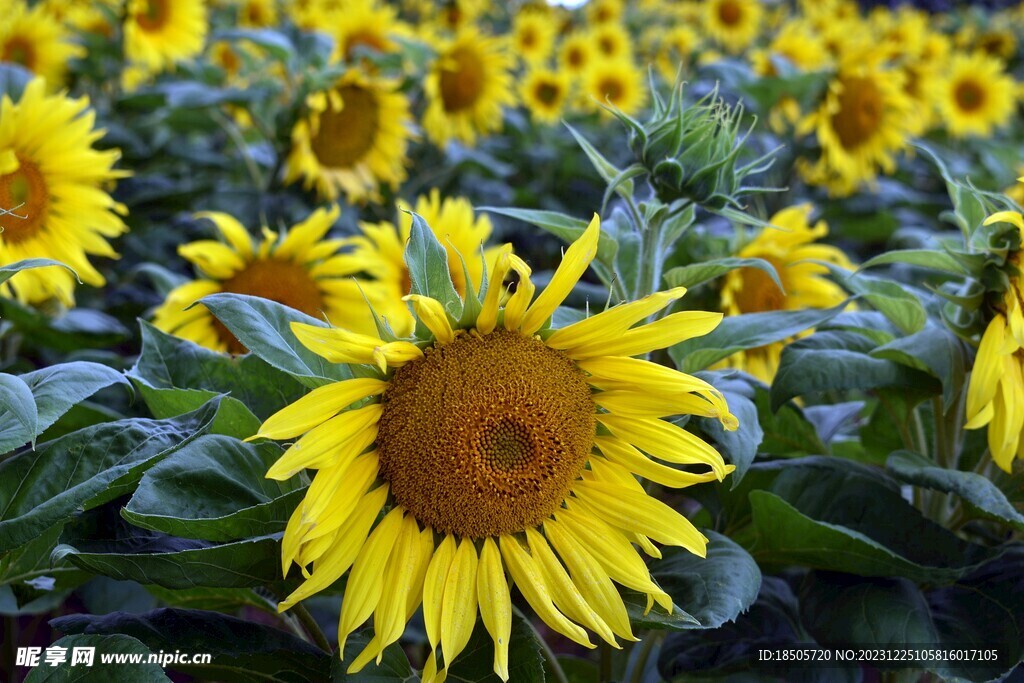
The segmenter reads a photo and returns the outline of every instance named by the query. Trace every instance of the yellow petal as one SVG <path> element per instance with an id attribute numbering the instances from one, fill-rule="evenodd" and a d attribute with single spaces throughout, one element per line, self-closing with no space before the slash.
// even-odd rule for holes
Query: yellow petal
<path id="1" fill-rule="evenodd" d="M 229 246 L 214 240 L 200 240 L 179 246 L 178 252 L 181 257 L 189 261 L 199 268 L 209 277 L 218 280 L 227 280 L 246 267 L 246 260 Z"/>
<path id="2" fill-rule="evenodd" d="M 337 205 L 333 205 L 329 208 L 319 208 L 311 214 L 305 220 L 289 229 L 287 233 L 274 252 L 275 257 L 306 261 L 310 249 L 325 236 L 340 214 L 340 209 Z"/>
<path id="3" fill-rule="evenodd" d="M 249 260 L 253 259 L 253 249 L 252 238 L 249 232 L 239 221 L 229 214 L 218 212 L 199 212 L 193 215 L 197 219 L 207 219 L 214 223 L 220 233 L 235 251 L 244 259 Z"/>
<path id="4" fill-rule="evenodd" d="M 1006 321 L 1002 315 L 996 315 L 991 321 L 983 334 L 969 383 L 966 401 L 967 430 L 983 426 L 988 421 L 980 422 L 976 419 L 995 396 L 1001 379 L 1002 369 L 1002 350 L 1005 343 Z"/>
<path id="5" fill-rule="evenodd" d="M 354 510 L 360 498 L 375 480 L 379 473 L 379 460 L 376 450 L 357 457 L 348 467 L 319 471 L 314 479 L 313 485 L 322 479 L 326 480 L 322 488 L 318 487 L 316 498 L 311 496 L 313 484 L 307 492 L 305 517 L 313 522 L 315 526 L 304 535 L 305 544 L 324 535 L 331 535 L 343 524 Z M 303 564 L 314 558 L 303 554 Z M 328 472 L 333 476 L 325 477 Z"/>
<path id="6" fill-rule="evenodd" d="M 292 322 L 291 328 L 297 339 L 311 351 L 333 363 L 368 364 L 376 365 L 386 372 L 387 366 L 399 367 L 409 362 L 423 357 L 422 351 L 413 344 L 404 341 L 386 342 L 376 337 L 358 334 L 337 328 L 326 328 Z"/>
<path id="7" fill-rule="evenodd" d="M 408 621 L 419 608 L 423 599 L 423 589 L 426 573 L 433 556 L 434 551 L 433 530 L 429 527 L 422 530 L 420 534 L 420 549 L 419 560 L 415 570 L 413 585 L 419 586 L 418 590 L 409 593 L 406 608 L 406 621 Z"/>
<path id="8" fill-rule="evenodd" d="M 624 303 L 555 331 L 545 342 L 549 347 L 560 349 L 569 349 L 593 343 L 622 334 L 638 322 L 661 310 L 680 298 L 685 294 L 686 288 L 681 287 L 666 291 L 655 293 L 634 302 Z"/>
<path id="9" fill-rule="evenodd" d="M 657 349 L 667 348 L 688 339 L 702 336 L 716 328 L 724 315 L 720 313 L 700 311 L 683 311 L 666 316 L 658 321 L 629 330 L 617 336 L 608 336 L 601 340 L 569 349 L 570 358 L 585 358 L 599 356 L 634 356 L 644 354 Z"/>
<path id="10" fill-rule="evenodd" d="M 505 577 L 504 568 L 499 551 L 492 537 L 483 539 L 478 566 L 477 585 L 481 618 L 494 643 L 494 673 L 507 682 L 509 678 L 508 661 L 508 652 L 511 630 L 511 607 L 510 590 Z"/>
<path id="11" fill-rule="evenodd" d="M 264 422 L 256 436 L 249 439 L 266 438 L 278 440 L 291 438 L 301 435 L 335 415 L 343 409 L 364 398 L 382 393 L 389 386 L 386 381 L 373 378 L 357 378 L 333 383 L 319 387 L 273 415 Z"/>
<path id="12" fill-rule="evenodd" d="M 555 608 L 547 586 L 535 561 L 520 545 L 518 540 L 511 536 L 502 536 L 499 543 L 502 556 L 515 583 L 538 617 L 554 630 L 576 642 L 589 648 L 595 647 L 590 641 L 585 631 L 577 625 L 568 620 L 564 615 Z"/>
<path id="13" fill-rule="evenodd" d="M 567 249 L 563 258 L 545 289 L 530 306 L 523 319 L 520 330 L 523 334 L 531 336 L 539 329 L 571 292 L 596 256 L 600 230 L 600 218 L 595 214 L 583 234 Z"/>
<path id="14" fill-rule="evenodd" d="M 478 605 L 477 592 L 477 571 L 478 559 L 472 539 L 464 538 L 458 548 L 451 564 L 445 584 L 441 615 L 441 648 L 447 669 L 465 647 L 471 636 L 475 625 Z"/>
<path id="15" fill-rule="evenodd" d="M 614 437 L 604 436 L 597 436 L 594 440 L 595 444 L 609 461 L 620 465 L 640 476 L 668 487 L 679 488 L 716 480 L 718 476 L 712 471 L 701 474 L 682 471 L 656 462 L 650 459 L 631 445 Z"/>
<path id="16" fill-rule="evenodd" d="M 504 308 L 504 325 L 506 330 L 519 330 L 526 312 L 535 292 L 535 286 L 530 278 L 531 270 L 527 264 L 514 254 L 509 254 L 510 267 L 518 274 L 519 278 L 515 292 L 509 299 Z"/>
<path id="17" fill-rule="evenodd" d="M 1019 230 L 1024 231 L 1024 217 L 1021 213 L 1012 211 L 1001 211 L 991 215 L 982 223 L 986 226 L 997 222 L 1007 222 L 1017 227 Z"/>
<path id="18" fill-rule="evenodd" d="M 728 470 L 721 455 L 705 442 L 677 425 L 655 418 L 636 418 L 606 414 L 601 414 L 596 417 L 612 434 L 654 457 L 678 464 L 706 464 L 712 468 L 720 480 L 728 474 Z"/>
<path id="19" fill-rule="evenodd" d="M 504 280 L 511 267 L 510 251 L 505 251 L 498 256 L 491 274 L 486 295 L 476 322 L 476 328 L 480 334 L 485 335 L 490 333 L 495 328 L 502 295 L 504 291 Z"/>
<path id="20" fill-rule="evenodd" d="M 439 343 L 448 343 L 454 340 L 455 335 L 444 309 L 440 302 L 432 298 L 418 295 L 408 295 L 401 298 L 405 301 L 411 301 L 416 315 L 431 332 Z"/>
<path id="21" fill-rule="evenodd" d="M 328 464 L 337 466 L 354 459 L 376 438 L 377 426 L 382 410 L 380 404 L 372 404 L 359 409 L 343 412 L 312 429 L 296 442 L 271 466 L 266 475 L 270 479 L 285 480 L 302 470 L 310 467 L 317 468 Z"/>
<path id="22" fill-rule="evenodd" d="M 446 534 L 440 545 L 436 549 L 428 567 L 424 582 L 423 595 L 423 608 L 425 628 L 431 648 L 435 649 L 440 642 L 441 634 L 441 620 L 442 606 L 445 586 L 456 551 L 456 542 L 454 536 Z"/>
<path id="23" fill-rule="evenodd" d="M 639 391 L 611 389 L 593 394 L 593 399 L 596 404 L 611 413 L 635 417 L 650 417 L 657 418 L 685 414 L 713 418 L 719 417 L 720 411 L 712 404 L 703 398 L 689 393 L 663 394 L 655 394 Z"/>

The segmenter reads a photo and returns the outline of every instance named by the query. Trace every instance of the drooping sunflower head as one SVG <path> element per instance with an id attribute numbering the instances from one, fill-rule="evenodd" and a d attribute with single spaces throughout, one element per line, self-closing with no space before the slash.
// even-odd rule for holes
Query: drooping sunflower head
<path id="1" fill-rule="evenodd" d="M 979 51 L 971 54 L 956 53 L 952 56 L 945 69 L 945 76 L 939 79 L 937 86 L 942 94 L 938 100 L 940 114 L 950 133 L 956 136 L 989 136 L 995 128 L 1006 124 L 1010 120 L 1017 108 L 1017 84 L 1011 76 L 1005 73 L 1002 62 Z"/>
<path id="2" fill-rule="evenodd" d="M 349 634 L 372 616 L 375 636 L 348 668 L 356 672 L 401 636 L 407 621 L 421 603 L 430 651 L 422 679 L 436 681 L 467 644 L 478 614 L 495 643 L 494 672 L 509 680 L 510 578 L 545 624 L 578 643 L 593 648 L 588 629 L 610 643 L 634 638 L 616 583 L 647 594 L 649 603 L 671 611 L 672 599 L 655 584 L 633 544 L 658 557 L 654 542 L 680 546 L 703 556 L 707 540 L 684 517 L 646 493 L 635 476 L 675 488 L 723 478 L 731 469 L 709 445 L 663 417 L 682 413 L 718 417 L 728 429 L 737 426 L 721 394 L 703 380 L 633 357 L 709 331 L 722 316 L 692 311 L 670 314 L 651 324 L 640 323 L 683 295 L 681 288 L 627 303 L 554 331 L 549 319 L 595 257 L 599 232 L 597 217 L 569 249 L 546 289 L 535 298 L 528 265 L 504 251 L 489 266 L 487 288 L 468 287 L 464 298 L 433 281 L 438 298 L 425 297 L 417 279 L 409 296 L 421 333 L 406 339 L 357 334 L 338 328 L 292 325 L 300 343 L 330 362 L 361 365 L 360 378 L 320 387 L 267 420 L 255 438 L 298 439 L 267 474 L 280 480 L 308 467 L 317 470 L 308 492 L 288 523 L 282 547 L 284 570 L 294 562 L 307 569 L 307 580 L 280 605 L 285 609 L 348 575 L 338 628 L 342 649 Z M 440 250 L 426 226 L 415 225 L 410 250 Z M 505 275 L 518 274 L 515 290 L 506 299 Z"/>
<path id="3" fill-rule="evenodd" d="M 211 220 L 220 234 L 220 240 L 202 240 L 179 246 L 179 254 L 196 267 L 199 277 L 172 290 L 154 315 L 153 323 L 158 329 L 192 341 L 211 350 L 245 353 L 247 349 L 205 307 L 192 305 L 205 296 L 221 292 L 256 296 L 278 302 L 311 316 L 341 322 L 355 329 L 370 331 L 374 326 L 366 301 L 380 301 L 376 285 L 366 282 L 362 288 L 348 277 L 348 257 L 341 252 L 343 241 L 324 238 L 340 213 L 337 207 L 317 210 L 282 236 L 264 227 L 261 239 L 254 239 L 246 228 L 231 215 L 215 212 L 200 213 L 197 217 Z"/>
<path id="4" fill-rule="evenodd" d="M 396 187 L 405 179 L 410 118 L 408 100 L 393 83 L 379 78 L 372 78 L 357 70 L 350 70 L 329 90 L 308 97 L 309 115 L 298 122 L 292 132 L 292 149 L 286 164 L 285 182 L 294 182 L 302 178 L 305 189 L 315 188 L 322 198 L 333 201 L 343 194 L 351 202 L 376 201 L 380 185 Z"/>
<path id="5" fill-rule="evenodd" d="M 594 62 L 584 75 L 583 86 L 583 94 L 589 98 L 591 108 L 610 105 L 629 115 L 637 113 L 645 104 L 647 96 L 643 71 L 630 61 L 622 60 L 599 60 Z M 605 108 L 599 108 L 608 116 L 612 116 Z"/>
<path id="6" fill-rule="evenodd" d="M 468 145 L 474 144 L 478 135 L 499 130 L 503 121 L 503 107 L 514 105 L 511 73 L 513 59 L 504 48 L 500 40 L 483 35 L 473 26 L 462 30 L 439 50 L 438 56 L 427 77 L 425 87 L 427 106 L 423 119 L 423 126 L 428 137 L 437 145 L 444 145 L 452 137 Z"/>
<path id="7" fill-rule="evenodd" d="M 540 68 L 530 70 L 520 85 L 520 98 L 534 120 L 551 125 L 557 124 L 561 117 L 565 108 L 571 84 L 568 75 L 563 72 Z"/>
<path id="8" fill-rule="evenodd" d="M 4 20 L 0 25 L 0 62 L 15 63 L 46 79 L 52 90 L 60 87 L 64 82 L 68 64 L 71 60 L 84 55 L 84 49 L 72 42 L 73 36 L 65 29 L 63 24 L 52 16 L 45 7 L 38 5 L 31 8 L 24 2 L 19 0 L 6 9 Z"/>
<path id="9" fill-rule="evenodd" d="M 177 62 L 189 59 L 199 54 L 203 48 L 208 27 L 205 0 L 128 0 L 127 15 L 124 26 L 125 54 L 128 61 L 138 64 L 150 72 L 166 71 Z"/>
<path id="10" fill-rule="evenodd" d="M 722 310 L 727 315 L 834 307 L 846 299 L 846 294 L 838 285 L 827 279 L 829 272 L 823 261 L 851 269 L 850 259 L 838 248 L 816 242 L 829 232 L 824 220 L 810 225 L 811 206 L 806 204 L 786 208 L 773 215 L 768 221 L 773 227 L 765 228 L 739 250 L 737 256 L 741 258 L 757 258 L 768 262 L 774 270 L 778 281 L 769 273 L 756 267 L 741 268 L 727 273 L 720 293 Z M 785 342 L 748 350 L 725 359 L 722 365 L 743 370 L 770 384 L 775 374 Z"/>
<path id="11" fill-rule="evenodd" d="M 0 210 L 0 263 L 7 264 L 32 257 L 58 260 L 74 269 L 83 283 L 101 287 L 106 281 L 90 262 L 88 256 L 118 257 L 107 241 L 128 230 L 120 218 L 127 210 L 108 195 L 107 185 L 128 173 L 112 169 L 120 154 L 118 150 L 98 151 L 92 146 L 105 132 L 94 128 L 95 117 L 87 98 L 71 99 L 63 95 L 46 95 L 44 78 L 30 80 L 17 103 L 5 94 L 0 103 Z M 1 294 L 32 304 L 55 298 L 68 307 L 74 304 L 75 278 L 62 268 L 26 271 L 0 287 Z"/>
<path id="12" fill-rule="evenodd" d="M 763 10 L 759 0 L 708 0 L 704 5 L 703 25 L 708 34 L 730 53 L 740 53 L 755 40 L 761 29 Z"/>

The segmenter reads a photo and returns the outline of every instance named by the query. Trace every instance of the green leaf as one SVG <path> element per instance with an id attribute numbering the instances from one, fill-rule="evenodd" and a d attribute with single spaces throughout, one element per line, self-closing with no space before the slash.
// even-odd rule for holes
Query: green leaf
<path id="1" fill-rule="evenodd" d="M 17 273 L 23 270 L 44 267 L 56 266 L 65 268 L 75 276 L 76 280 L 81 281 L 75 271 L 64 263 L 55 260 L 44 258 L 34 258 L 21 260 L 7 265 L 0 266 L 0 285 L 6 282 Z M 17 207 L 10 207 L 0 206 L 0 211 L 17 213 Z"/>
<path id="2" fill-rule="evenodd" d="M 861 264 L 860 269 L 867 269 L 876 266 L 894 264 L 905 264 L 942 272 L 957 276 L 964 276 L 968 272 L 957 259 L 949 253 L 930 249 L 907 249 L 903 250 L 892 250 L 876 256 Z"/>
<path id="3" fill-rule="evenodd" d="M 922 388 L 938 393 L 938 383 L 927 374 L 896 363 L 869 355 L 875 346 L 872 341 L 856 333 L 832 331 L 819 332 L 789 345 L 783 351 L 778 369 L 771 389 L 772 407 L 776 408 L 792 398 L 825 391 L 858 389 L 865 390 L 886 387 Z"/>
<path id="4" fill-rule="evenodd" d="M 832 276 L 846 289 L 852 293 L 859 295 L 873 307 L 884 315 L 902 331 L 906 334 L 912 334 L 922 330 L 927 320 L 927 314 L 919 299 L 905 284 L 890 280 L 867 275 L 862 272 L 851 273 L 844 268 L 825 262 L 815 262 L 826 266 L 830 271 Z"/>
<path id="5" fill-rule="evenodd" d="M 131 377 L 132 381 L 152 414 L 159 419 L 173 417 L 194 410 L 217 396 L 221 396 L 220 406 L 209 433 L 226 435 L 244 439 L 257 433 L 261 422 L 243 403 L 231 397 L 200 389 L 182 389 L 176 388 L 158 389 L 151 386 L 139 377 Z"/>
<path id="6" fill-rule="evenodd" d="M 687 611 L 700 623 L 690 628 L 712 629 L 734 620 L 752 604 L 758 595 L 761 583 L 761 573 L 756 563 L 747 551 L 727 537 L 712 531 L 704 530 L 709 540 L 706 559 L 679 548 L 669 547 L 663 548 L 663 559 L 651 563 L 652 574 L 662 588 L 672 596 L 674 602 L 686 606 Z"/>
<path id="7" fill-rule="evenodd" d="M 305 488 L 296 477 L 283 482 L 267 479 L 264 474 L 280 456 L 283 449 L 270 442 L 254 445 L 223 436 L 207 435 L 194 441 L 146 472 L 131 500 L 120 513 L 127 520 L 137 526 L 181 537 L 215 541 L 226 541 L 283 532 L 290 515 L 304 494 Z"/>
<path id="8" fill-rule="evenodd" d="M 449 669 L 447 680 L 459 683 L 500 683 L 501 679 L 493 672 L 494 651 L 493 642 L 481 620 L 477 620 L 471 639 L 464 650 L 452 663 Z M 543 683 L 545 679 L 539 644 L 533 630 L 521 615 L 513 613 L 509 650 L 509 680 L 526 683 Z"/>
<path id="9" fill-rule="evenodd" d="M 726 317 L 714 330 L 706 335 L 670 347 L 669 354 L 680 370 L 690 373 L 704 369 L 737 352 L 785 340 L 799 333 L 820 325 L 841 313 L 848 304 L 844 303 L 830 309 L 807 309 L 796 311 L 781 311 L 749 314 Z"/>
<path id="10" fill-rule="evenodd" d="M 985 476 L 971 472 L 964 472 L 940 467 L 930 460 L 916 453 L 908 451 L 899 451 L 890 455 L 886 464 L 887 469 L 902 481 L 913 485 L 956 495 L 966 502 L 976 515 L 1006 523 L 1015 529 L 1024 532 L 1024 517 L 1007 498 L 1005 494 Z"/>
<path id="11" fill-rule="evenodd" d="M 153 652 L 138 639 L 124 634 L 112 633 L 108 635 L 80 634 L 66 636 L 57 640 L 50 647 L 67 647 L 66 662 L 57 666 L 46 665 L 45 661 L 31 670 L 25 679 L 25 683 L 69 683 L 86 680 L 102 680 L 106 683 L 158 683 L 170 681 L 159 664 L 146 661 Z M 82 663 L 72 665 L 72 657 L 75 648 L 94 648 L 94 661 L 89 667 Z M 101 655 L 136 655 L 140 657 L 139 663 L 115 663 L 103 664 Z"/>
<path id="12" fill-rule="evenodd" d="M 175 609 L 158 609 L 144 614 L 113 613 L 103 616 L 80 614 L 69 615 L 50 620 L 51 627 L 67 634 L 123 634 L 138 639 L 152 651 L 211 654 L 209 664 L 170 664 L 167 668 L 205 680 L 247 683 L 254 681 L 268 681 L 295 683 L 329 680 L 332 656 L 314 646 L 278 628 L 213 612 Z"/>
<path id="13" fill-rule="evenodd" d="M 568 124 L 563 122 L 583 150 L 595 169 L 605 182 L 611 184 L 621 175 L 622 171 L 608 161 L 587 139 Z M 632 196 L 634 191 L 633 181 L 628 179 L 616 186 L 616 191 L 624 198 Z"/>
<path id="14" fill-rule="evenodd" d="M 671 287 L 683 287 L 692 288 L 739 268 L 757 268 L 768 274 L 781 291 L 785 289 L 773 265 L 767 260 L 756 258 L 743 258 L 728 257 L 708 260 L 702 262 L 674 268 L 665 273 L 664 278 L 666 283 Z"/>
<path id="15" fill-rule="evenodd" d="M 506 216 L 532 224 L 554 235 L 563 241 L 570 244 L 579 239 L 589 225 L 589 221 L 574 218 L 555 211 L 508 208 L 485 206 L 478 209 Z M 611 266 L 614 262 L 618 246 L 614 238 L 602 229 L 599 239 L 596 259 L 603 264 Z"/>
<path id="16" fill-rule="evenodd" d="M 683 630 L 693 628 L 699 628 L 700 622 L 673 602 L 673 610 L 671 614 L 667 613 L 660 606 L 655 605 L 647 612 L 648 599 L 646 595 L 629 589 L 620 589 L 630 622 L 636 629 L 667 630 Z"/>
<path id="17" fill-rule="evenodd" d="M 252 43 L 264 49 L 276 60 L 287 63 L 295 57 L 295 48 L 289 39 L 281 32 L 271 29 L 248 29 L 234 28 L 236 29 L 220 30 L 215 33 L 213 40 L 227 40 L 242 43 Z"/>
<path id="18" fill-rule="evenodd" d="M 146 589 L 151 595 L 167 606 L 177 608 L 194 608 L 229 613 L 233 613 L 245 608 L 254 608 L 273 615 L 277 614 L 277 603 L 261 596 L 252 588 L 210 588 L 170 589 L 150 584 Z"/>
<path id="19" fill-rule="evenodd" d="M 28 385 L 33 395 L 38 411 L 38 423 L 33 438 L 43 432 L 72 407 L 102 389 L 116 383 L 126 383 L 125 377 L 119 372 L 106 366 L 90 362 L 76 361 L 56 365 L 22 375 L 21 379 Z"/>
<path id="20" fill-rule="evenodd" d="M 77 568 L 66 563 L 51 565 L 50 556 L 63 528 L 63 524 L 57 524 L 19 548 L 0 556 L 0 585 L 8 589 L 19 610 L 30 609 L 30 604 L 50 595 L 63 596 L 70 590 L 88 579 L 88 575 Z M 60 597 L 59 602 L 63 602 L 64 597 Z"/>
<path id="21" fill-rule="evenodd" d="M 773 411 L 771 407 L 770 392 L 766 388 L 754 387 L 754 401 L 757 408 L 757 417 L 759 425 L 764 432 L 764 436 L 758 448 L 761 453 L 784 456 L 811 455 L 819 455 L 828 453 L 828 448 L 822 441 L 814 424 L 808 420 L 803 410 L 792 402 L 787 402 Z"/>
<path id="22" fill-rule="evenodd" d="M 346 670 L 350 664 L 366 646 L 371 639 L 371 633 L 368 628 L 351 635 L 346 642 L 344 660 L 333 656 L 331 683 L 413 683 L 420 680 L 414 672 L 404 651 L 398 643 L 394 643 L 385 648 L 381 664 L 372 661 L 358 673 L 348 674 Z"/>
<path id="23" fill-rule="evenodd" d="M 729 463 L 737 467 L 731 477 L 733 489 L 739 484 L 756 455 L 765 434 L 759 423 L 757 407 L 747 395 L 749 386 L 741 381 L 717 379 L 712 376 L 701 377 L 721 390 L 733 415 L 737 418 L 739 425 L 737 429 L 730 431 L 725 430 L 718 418 L 697 418 L 696 423 L 702 431 L 718 445 L 720 451 Z"/>
<path id="24" fill-rule="evenodd" d="M 447 250 L 440 242 L 431 227 L 416 213 L 410 211 L 412 218 L 410 236 L 404 253 L 404 257 L 411 283 L 411 293 L 433 298 L 440 303 L 452 321 L 458 320 L 461 316 L 463 303 L 453 283 L 449 267 Z"/>
<path id="25" fill-rule="evenodd" d="M 349 378 L 347 366 L 328 362 L 302 345 L 291 331 L 290 323 L 297 322 L 319 327 L 328 327 L 325 323 L 276 302 L 256 297 L 238 294 L 220 293 L 205 297 L 198 303 L 207 307 L 247 349 L 270 365 L 290 375 L 309 388 L 315 388 L 336 380 Z"/>
<path id="26" fill-rule="evenodd" d="M 30 388 L 21 378 L 7 374 L 0 374 L 0 454 L 9 452 L 34 439 L 38 432 L 38 417 L 36 404 Z"/>
<path id="27" fill-rule="evenodd" d="M 129 332 L 118 320 L 107 314 L 98 311 L 81 308 L 75 308 L 58 317 L 52 317 L 31 307 L 21 305 L 16 300 L 0 298 L 0 317 L 13 324 L 24 337 L 31 340 L 34 346 L 70 353 L 89 348 L 109 348 L 129 337 Z"/>
<path id="28" fill-rule="evenodd" d="M 218 407 L 215 401 L 194 412 L 169 420 L 131 419 L 97 425 L 40 445 L 37 450 L 20 453 L 0 463 L 0 553 L 26 543 L 56 524 L 71 517 L 76 511 L 95 507 L 133 489 L 145 470 L 208 430 Z"/>
<path id="29" fill-rule="evenodd" d="M 965 342 L 951 332 L 946 326 L 929 321 L 926 328 L 915 334 L 894 340 L 871 351 L 871 356 L 897 362 L 908 367 L 924 370 L 941 381 L 944 407 L 947 411 L 953 409 L 959 391 L 964 384 L 967 370 L 970 360 Z"/>

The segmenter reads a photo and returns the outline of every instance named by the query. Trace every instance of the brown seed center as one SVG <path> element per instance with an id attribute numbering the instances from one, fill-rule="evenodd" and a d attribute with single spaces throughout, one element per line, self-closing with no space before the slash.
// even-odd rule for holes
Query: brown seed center
<path id="1" fill-rule="evenodd" d="M 854 149 L 868 142 L 878 131 L 883 118 L 884 108 L 883 94 L 871 79 L 854 77 L 842 80 L 842 92 L 839 98 L 839 110 L 831 117 L 832 125 L 843 147 L 847 149 Z"/>
<path id="2" fill-rule="evenodd" d="M 170 20 L 172 0 L 148 0 L 145 7 L 144 11 L 137 13 L 135 17 L 137 24 L 144 30 L 150 32 L 158 31 L 165 27 Z"/>
<path id="3" fill-rule="evenodd" d="M 486 76 L 484 67 L 476 53 L 467 48 L 457 48 L 447 56 L 455 66 L 451 69 L 443 70 L 440 75 L 440 93 L 444 108 L 448 112 L 457 112 L 471 107 L 477 102 L 484 90 Z"/>
<path id="4" fill-rule="evenodd" d="M 968 112 L 974 112 L 983 107 L 985 99 L 985 91 L 975 82 L 969 80 L 959 82 L 956 87 L 954 94 L 957 104 L 961 110 Z"/>
<path id="5" fill-rule="evenodd" d="M 13 172 L 5 175 L 0 175 L 0 210 L 0 241 L 10 244 L 21 242 L 35 236 L 43 226 L 49 210 L 50 198 L 45 179 L 37 165 L 18 155 L 19 168 Z"/>
<path id="6" fill-rule="evenodd" d="M 380 112 L 377 100 L 373 93 L 361 87 L 353 85 L 347 85 L 338 89 L 337 93 L 341 99 L 341 110 L 330 108 L 320 114 L 318 130 L 311 140 L 312 151 L 322 165 L 331 168 L 349 168 L 361 161 L 373 147 L 380 124 Z"/>

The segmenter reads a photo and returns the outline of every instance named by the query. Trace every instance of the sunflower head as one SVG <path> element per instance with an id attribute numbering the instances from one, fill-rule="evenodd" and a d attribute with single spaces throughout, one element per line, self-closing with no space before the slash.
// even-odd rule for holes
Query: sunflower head
<path id="1" fill-rule="evenodd" d="M 125 56 L 131 63 L 136 63 L 150 72 L 160 72 L 168 69 L 176 63 L 196 56 L 202 51 L 208 28 L 205 0 L 128 0 L 124 32 Z"/>
<path id="2" fill-rule="evenodd" d="M 733 53 L 741 52 L 755 40 L 761 29 L 763 9 L 759 0 L 708 0 L 704 5 L 703 25 L 708 34 L 714 39 L 727 51 Z"/>
<path id="3" fill-rule="evenodd" d="M 987 137 L 996 128 L 1009 122 L 1017 108 L 1016 83 L 1012 77 L 1005 73 L 1000 61 L 981 52 L 954 54 L 947 65 L 945 75 L 937 84 L 940 90 L 939 109 L 949 131 L 956 136 L 978 135 Z"/>
<path id="4" fill-rule="evenodd" d="M 569 94 L 570 86 L 568 75 L 562 72 L 539 68 L 527 73 L 520 86 L 520 98 L 534 120 L 551 125 L 556 124 L 561 117 Z"/>
<path id="5" fill-rule="evenodd" d="M 72 35 L 66 30 L 65 25 L 40 4 L 30 8 L 23 2 L 15 2 L 5 12 L 4 22 L 0 25 L 0 62 L 14 63 L 43 78 L 55 89 L 64 82 L 68 64 L 71 60 L 84 56 L 85 50 L 72 42 Z"/>
<path id="6" fill-rule="evenodd" d="M 636 325 L 683 295 L 681 288 L 621 305 L 561 329 L 551 329 L 550 317 L 595 258 L 600 228 L 596 217 L 564 256 L 546 289 L 536 296 L 529 266 L 505 250 L 489 264 L 486 286 L 473 281 L 460 296 L 449 276 L 444 250 L 429 227 L 415 217 L 407 253 L 413 292 L 406 297 L 417 320 L 413 337 L 358 334 L 343 329 L 294 324 L 291 329 L 301 343 L 330 362 L 361 366 L 354 379 L 323 386 L 266 420 L 256 438 L 298 439 L 267 474 L 279 480 L 309 467 L 317 471 L 308 492 L 288 523 L 282 547 L 284 569 L 296 561 L 308 579 L 280 605 L 283 610 L 349 574 L 338 627 L 342 648 L 349 634 L 372 616 L 375 636 L 348 668 L 356 672 L 401 637 L 406 623 L 421 603 L 430 651 L 422 679 L 437 680 L 465 647 L 479 614 L 495 644 L 494 672 L 507 681 L 512 581 L 549 627 L 586 647 L 593 647 L 588 630 L 612 644 L 634 638 L 624 604 L 612 581 L 649 595 L 649 605 L 672 611 L 672 599 L 653 582 L 633 543 L 657 557 L 655 542 L 679 545 L 703 556 L 707 541 L 684 517 L 645 493 L 636 475 L 675 488 L 723 478 L 732 469 L 704 442 L 662 417 L 680 413 L 717 417 L 730 429 L 737 425 L 720 392 L 701 380 L 634 357 L 713 329 L 721 315 L 690 311 L 668 315 L 653 323 Z M 519 277 L 513 291 L 503 283 L 511 271 Z"/>

